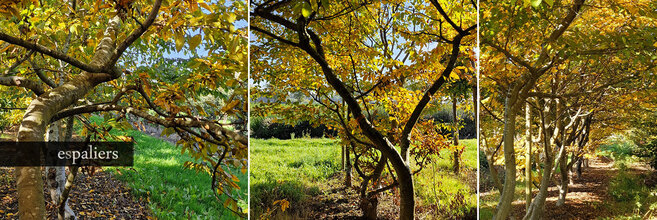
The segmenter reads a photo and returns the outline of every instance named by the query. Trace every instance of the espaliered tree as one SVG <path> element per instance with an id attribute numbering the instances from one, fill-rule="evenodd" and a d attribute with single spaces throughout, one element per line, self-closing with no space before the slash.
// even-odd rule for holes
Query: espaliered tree
<path id="1" fill-rule="evenodd" d="M 243 131 L 247 110 L 246 95 L 246 27 L 238 24 L 246 21 L 246 6 L 245 2 L 147 1 L 129 1 L 93 2 L 72 0 L 68 1 L 14 1 L 0 3 L 0 63 L 8 64 L 0 76 L 0 84 L 32 101 L 25 108 L 16 141 L 45 141 L 46 129 L 60 130 L 59 120 L 69 118 L 67 128 L 71 133 L 73 117 L 85 125 L 80 136 L 95 136 L 107 140 L 126 140 L 126 137 L 112 137 L 108 132 L 114 127 L 132 129 L 126 118 L 130 115 L 164 127 L 164 135 L 176 133 L 182 138 L 177 144 L 186 152 L 201 162 L 185 164 L 186 166 L 203 170 L 212 175 L 212 187 L 216 194 L 228 194 L 228 199 L 223 204 L 240 216 L 247 216 L 237 206 L 237 200 L 244 199 L 235 193 L 237 177 L 224 170 L 225 165 L 235 166 L 245 172 L 247 164 L 247 141 Z M 17 167 L 16 171 L 19 211 L 20 219 L 46 219 L 41 167 Z M 60 177 L 56 182 L 60 191 L 50 196 L 57 201 L 59 218 L 75 218 L 71 210 L 64 214 L 66 202 L 77 168 L 70 168 L 70 174 L 64 188 Z M 167 65 L 166 58 L 174 56 L 190 57 L 180 67 Z M 102 126 L 92 126 L 87 119 L 91 114 L 104 115 L 105 122 Z"/>
<path id="2" fill-rule="evenodd" d="M 525 219 L 540 219 L 543 214 L 548 185 L 556 168 L 560 167 L 559 195 L 558 206 L 565 202 L 569 182 L 568 171 L 583 154 L 590 152 L 590 137 L 596 133 L 608 134 L 606 130 L 597 129 L 598 117 L 609 114 L 608 100 L 624 97 L 617 89 L 624 88 L 634 91 L 642 88 L 638 82 L 653 70 L 650 59 L 656 48 L 650 43 L 639 40 L 655 34 L 655 23 L 646 9 L 655 5 L 651 2 L 641 1 L 634 5 L 616 1 L 602 2 L 586 2 L 582 0 L 567 1 L 524 1 L 525 5 L 493 1 L 483 2 L 482 49 L 482 72 L 487 96 L 484 100 L 483 112 L 488 119 L 486 123 L 496 124 L 503 129 L 483 125 L 487 150 L 490 160 L 501 149 L 504 154 L 505 177 L 495 219 L 506 219 L 510 216 L 516 178 L 517 161 L 515 153 L 517 148 L 516 139 L 527 146 L 539 145 L 538 151 L 545 155 L 542 168 L 539 192 L 528 207 Z M 525 137 L 518 140 L 516 120 L 525 107 Z M 533 151 L 527 151 L 525 168 L 531 169 Z M 510 22 L 501 23 L 491 22 L 501 20 Z"/>
<path id="3" fill-rule="evenodd" d="M 262 108 L 281 114 L 293 108 L 305 116 L 316 118 L 326 115 L 331 116 L 323 121 L 332 121 L 332 126 L 339 129 L 343 145 L 348 146 L 354 157 L 354 167 L 362 181 L 359 192 L 361 196 L 360 206 L 366 218 L 376 219 L 377 195 L 381 192 L 395 188 L 399 188 L 400 202 L 399 219 L 414 219 L 415 204 L 412 175 L 420 170 L 411 170 L 411 156 L 420 166 L 447 144 L 436 131 L 432 121 L 423 120 L 423 110 L 433 104 L 438 91 L 455 73 L 457 61 L 473 53 L 471 49 L 476 31 L 476 4 L 470 1 L 345 1 L 333 3 L 312 0 L 308 1 L 251 1 L 251 30 L 257 34 L 251 54 L 253 78 L 256 82 L 255 96 L 275 98 L 281 103 L 293 105 L 263 104 Z M 286 97 L 293 93 L 301 93 L 314 102 L 290 102 Z M 459 72 L 469 67 L 461 66 Z M 384 187 L 373 187 L 379 183 Z"/>

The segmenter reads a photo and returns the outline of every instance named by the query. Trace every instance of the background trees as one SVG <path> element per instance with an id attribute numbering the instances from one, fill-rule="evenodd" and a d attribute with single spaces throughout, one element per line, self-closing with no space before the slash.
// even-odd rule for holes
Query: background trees
<path id="1" fill-rule="evenodd" d="M 224 204 L 238 213 L 236 200 L 241 199 L 231 195 L 233 189 L 237 188 L 235 175 L 224 170 L 224 165 L 238 166 L 246 173 L 247 159 L 246 139 L 243 132 L 246 116 L 246 42 L 245 21 L 246 3 L 238 2 L 155 1 L 113 1 L 109 2 L 65 1 L 16 1 L 1 3 L 0 62 L 7 66 L 0 78 L 0 85 L 12 87 L 7 92 L 18 92 L 20 97 L 31 100 L 25 111 L 18 134 L 18 141 L 43 141 L 48 127 L 55 131 L 61 129 L 58 120 L 72 117 L 84 124 L 90 113 L 104 115 L 106 124 L 101 127 L 84 127 L 80 136 L 91 136 L 113 140 L 122 140 L 107 133 L 114 127 L 130 127 L 125 115 L 131 115 L 165 127 L 163 134 L 177 133 L 181 138 L 177 145 L 199 160 L 188 165 L 213 175 L 213 188 L 220 194 L 225 193 L 232 197 Z M 40 167 L 24 167 L 16 169 L 21 219 L 43 219 L 45 214 Z M 182 57 L 182 62 L 172 63 L 165 58 Z"/>
<path id="2" fill-rule="evenodd" d="M 361 208 L 367 218 L 376 218 L 377 194 L 396 187 L 400 189 L 400 219 L 412 219 L 414 211 L 414 197 L 412 175 L 420 170 L 422 165 L 430 162 L 430 156 L 447 146 L 446 141 L 440 134 L 425 136 L 434 129 L 433 122 L 423 118 L 423 111 L 436 103 L 438 89 L 449 80 L 457 78 L 457 72 L 473 71 L 471 66 L 456 63 L 465 63 L 466 57 L 475 55 L 472 50 L 476 28 L 476 6 L 469 1 L 410 1 L 399 2 L 393 1 L 349 1 L 330 4 L 326 1 L 256 1 L 251 3 L 252 13 L 251 28 L 256 34 L 251 58 L 256 97 L 265 97 L 277 101 L 253 107 L 255 112 L 275 112 L 287 120 L 310 118 L 338 129 L 348 159 L 353 155 L 354 167 L 361 179 Z M 296 101 L 289 98 L 293 93 L 306 97 L 305 101 Z M 420 169 L 410 170 L 411 163 L 419 165 Z"/>
<path id="3" fill-rule="evenodd" d="M 525 219 L 541 219 L 548 186 L 556 169 L 560 171 L 558 206 L 565 202 L 569 181 L 569 170 L 586 154 L 592 152 L 599 143 L 599 137 L 604 137 L 614 131 L 606 128 L 612 124 L 618 129 L 624 129 L 625 108 L 609 103 L 613 100 L 625 100 L 634 92 L 644 90 L 650 86 L 643 81 L 650 78 L 654 65 L 651 59 L 655 51 L 653 43 L 638 40 L 655 34 L 654 16 L 648 9 L 653 3 L 647 1 L 628 4 L 613 1 L 603 2 L 573 1 L 525 1 L 525 5 L 493 1 L 483 2 L 482 57 L 483 93 L 486 97 L 482 99 L 485 119 L 482 123 L 484 142 L 483 151 L 487 152 L 489 161 L 494 161 L 499 149 L 504 152 L 505 179 L 502 186 L 494 176 L 497 187 L 502 187 L 501 194 L 495 219 L 507 219 L 511 210 L 518 166 L 528 168 L 539 162 L 542 174 L 539 192 L 528 207 Z M 523 128 L 517 121 L 524 107 L 526 112 L 525 137 L 518 135 Z M 543 161 L 531 161 L 535 154 L 541 154 Z M 516 158 L 517 151 L 525 151 L 527 156 Z M 633 105 L 644 101 L 633 99 Z M 531 145 L 539 146 L 529 151 Z"/>

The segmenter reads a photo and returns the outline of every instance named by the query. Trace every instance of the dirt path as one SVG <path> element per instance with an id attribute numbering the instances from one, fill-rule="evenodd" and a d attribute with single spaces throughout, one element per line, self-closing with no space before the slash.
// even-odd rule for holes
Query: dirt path
<path id="1" fill-rule="evenodd" d="M 584 168 L 581 179 L 574 176 L 573 184 L 569 185 L 569 192 L 566 198 L 566 203 L 561 207 L 556 207 L 556 203 L 558 198 L 558 188 L 553 183 L 548 189 L 549 192 L 546 201 L 545 214 L 544 219 L 595 219 L 599 217 L 610 216 L 609 210 L 603 204 L 607 201 L 612 199 L 608 194 L 607 190 L 610 180 L 616 175 L 617 171 L 612 160 L 605 158 L 594 158 L 589 161 L 590 168 Z M 522 219 L 525 213 L 525 203 L 524 199 L 520 199 L 513 202 L 513 215 L 518 219 Z M 650 171 L 644 167 L 637 165 L 630 167 L 630 172 L 637 173 L 644 173 Z M 539 191 L 535 189 L 533 192 L 534 196 Z"/>

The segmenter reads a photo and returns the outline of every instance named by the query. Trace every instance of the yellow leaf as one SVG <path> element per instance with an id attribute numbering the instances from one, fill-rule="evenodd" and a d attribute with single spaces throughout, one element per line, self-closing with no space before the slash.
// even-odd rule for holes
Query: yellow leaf
<path id="1" fill-rule="evenodd" d="M 188 43 L 189 43 L 190 50 L 194 50 L 201 42 L 202 38 L 200 34 L 198 35 L 197 35 L 191 38 Z"/>
<path id="2" fill-rule="evenodd" d="M 174 38 L 175 38 L 176 50 L 179 51 L 181 50 L 184 44 L 184 31 L 178 31 L 177 33 L 176 31 Z"/>
<path id="3" fill-rule="evenodd" d="M 454 71 L 453 71 L 450 73 L 450 77 L 449 78 L 454 80 L 458 80 L 459 78 L 458 74 Z"/>
<path id="4" fill-rule="evenodd" d="M 289 207 L 289 202 L 287 200 L 283 200 L 281 203 L 281 210 L 284 211 Z"/>
<path id="5" fill-rule="evenodd" d="M 240 103 L 240 101 L 239 100 L 235 100 L 231 102 L 222 108 L 221 111 L 226 112 L 232 109 Z"/>
<path id="6" fill-rule="evenodd" d="M 206 3 L 202 2 L 200 2 L 199 5 L 205 9 L 211 12 L 213 12 L 212 8 L 207 5 Z"/>

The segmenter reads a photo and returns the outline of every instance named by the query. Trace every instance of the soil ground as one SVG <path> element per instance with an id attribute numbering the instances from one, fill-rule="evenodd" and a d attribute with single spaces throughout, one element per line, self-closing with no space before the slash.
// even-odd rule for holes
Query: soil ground
<path id="1" fill-rule="evenodd" d="M 607 202 L 613 200 L 607 191 L 610 180 L 615 176 L 618 171 L 614 166 L 614 161 L 605 157 L 591 158 L 588 168 L 584 168 L 581 179 L 574 176 L 573 184 L 569 185 L 569 191 L 567 195 L 565 205 L 560 207 L 556 207 L 558 195 L 558 188 L 554 183 L 547 189 L 549 191 L 545 209 L 546 210 L 544 219 L 596 219 L 602 217 L 612 216 L 611 210 L 603 204 Z M 517 219 L 522 219 L 525 213 L 525 199 L 517 199 L 513 204 L 513 216 Z M 629 172 L 636 174 L 646 174 L 652 171 L 648 166 L 639 164 L 632 164 L 629 168 Z M 492 190 L 481 195 L 486 196 L 496 190 Z M 533 189 L 533 198 L 539 190 Z"/>
<path id="2" fill-rule="evenodd" d="M 146 198 L 135 198 L 130 194 L 130 189 L 121 182 L 113 178 L 110 173 L 91 167 L 84 167 L 77 175 L 75 181 L 76 185 L 72 189 L 69 198 L 69 205 L 81 219 L 152 219 Z M 16 184 L 13 172 L 14 168 L 0 167 L 0 219 L 17 219 L 18 206 Z M 44 194 L 47 200 L 46 207 L 48 215 L 48 219 L 57 219 L 56 212 L 56 207 L 53 203 L 49 201 L 49 194 L 44 188 Z M 13 136 L 15 133 L 4 132 L 5 135 Z"/>
<path id="3" fill-rule="evenodd" d="M 298 208 L 292 213 L 280 213 L 271 219 L 345 219 L 350 220 L 362 219 L 362 212 L 359 207 L 358 187 L 346 188 L 344 184 L 344 176 L 340 173 L 333 176 L 325 182 L 317 183 L 322 191 L 320 194 L 312 197 L 307 200 L 308 203 L 306 207 Z M 382 220 L 389 219 L 396 219 L 398 216 L 399 198 L 390 192 L 386 192 L 379 197 L 378 218 Z M 434 211 L 435 207 L 416 206 L 416 219 L 436 219 Z M 463 219 L 476 219 L 475 209 Z M 352 182 L 354 185 L 358 185 L 356 177 Z M 466 170 L 473 174 L 468 176 L 473 176 L 477 173 Z M 473 182 L 471 185 L 477 184 Z"/>

